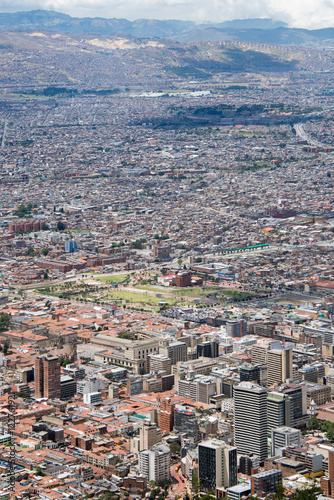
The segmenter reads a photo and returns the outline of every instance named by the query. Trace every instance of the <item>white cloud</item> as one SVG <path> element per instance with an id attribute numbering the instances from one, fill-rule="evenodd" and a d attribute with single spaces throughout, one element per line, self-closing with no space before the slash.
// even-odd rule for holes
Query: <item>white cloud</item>
<path id="1" fill-rule="evenodd" d="M 194 20 L 198 22 L 211 21 L 219 21 L 260 17 L 269 17 L 287 22 L 291 27 L 316 28 L 334 26 L 334 0 L 270 0 L 205 0 L 150 0 L 39 0 L 0 0 L 0 12 L 10 12 L 37 9 L 45 9 L 58 11 L 79 17 L 91 17 L 126 18 L 132 20 L 141 18 Z"/>

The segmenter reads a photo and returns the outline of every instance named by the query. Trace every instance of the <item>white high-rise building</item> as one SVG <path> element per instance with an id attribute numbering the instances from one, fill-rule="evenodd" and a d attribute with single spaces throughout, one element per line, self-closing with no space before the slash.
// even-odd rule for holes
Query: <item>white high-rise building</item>
<path id="1" fill-rule="evenodd" d="M 282 450 L 288 446 L 296 446 L 301 447 L 301 431 L 290 427 L 284 426 L 282 427 L 275 428 L 271 430 L 271 456 L 282 456 Z"/>
<path id="2" fill-rule="evenodd" d="M 141 451 L 139 455 L 139 467 L 140 473 L 146 476 L 149 481 L 156 481 L 156 482 L 170 479 L 170 450 L 168 446 L 164 444 L 156 444 L 148 450 Z"/>
<path id="3" fill-rule="evenodd" d="M 234 443 L 237 448 L 239 454 L 254 454 L 258 456 L 261 462 L 265 460 L 268 456 L 267 431 L 267 391 L 262 387 L 256 385 L 250 382 L 242 382 L 234 388 L 234 432 L 235 438 Z"/>

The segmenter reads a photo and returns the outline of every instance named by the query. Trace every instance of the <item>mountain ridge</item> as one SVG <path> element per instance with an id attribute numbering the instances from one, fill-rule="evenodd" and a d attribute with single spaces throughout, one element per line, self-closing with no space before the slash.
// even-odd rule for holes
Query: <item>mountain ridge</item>
<path id="1" fill-rule="evenodd" d="M 95 33 L 101 35 L 107 35 L 124 34 L 142 38 L 152 37 L 170 39 L 176 42 L 185 43 L 203 41 L 234 41 L 277 44 L 284 45 L 334 45 L 334 28 L 331 27 L 313 30 L 298 28 L 289 28 L 286 23 L 268 18 L 240 19 L 215 23 L 210 22 L 198 23 L 193 21 L 171 20 L 139 19 L 132 21 L 122 18 L 106 18 L 98 17 L 92 18 L 88 17 L 80 18 L 49 10 L 40 10 L 24 11 L 12 13 L 0 13 L 0 31 L 26 31 L 43 30 L 75 34 L 84 34 Z"/>

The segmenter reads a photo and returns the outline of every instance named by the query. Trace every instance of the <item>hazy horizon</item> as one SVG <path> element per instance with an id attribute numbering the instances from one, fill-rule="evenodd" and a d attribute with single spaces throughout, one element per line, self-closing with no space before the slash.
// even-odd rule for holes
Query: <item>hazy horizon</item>
<path id="1" fill-rule="evenodd" d="M 221 22 L 239 19 L 269 18 L 275 21 L 281 21 L 287 23 L 289 27 L 315 29 L 330 27 L 334 27 L 334 4 L 325 0 L 303 0 L 281 0 L 279 6 L 276 0 L 257 0 L 251 3 L 246 0 L 209 0 L 204 4 L 199 0 L 128 0 L 124 2 L 117 0 L 73 0 L 69 2 L 65 0 L 0 0 L 0 13 L 21 12 L 39 9 L 55 11 L 77 17 L 125 18 L 131 21 L 139 19 L 173 20 L 194 21 L 199 23 L 212 22 Z"/>

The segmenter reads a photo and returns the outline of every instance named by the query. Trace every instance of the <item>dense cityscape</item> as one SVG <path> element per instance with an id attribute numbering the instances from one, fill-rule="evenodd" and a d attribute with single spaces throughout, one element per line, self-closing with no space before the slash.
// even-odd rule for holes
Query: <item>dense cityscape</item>
<path id="1" fill-rule="evenodd" d="M 333 56 L 331 48 L 228 41 L 180 43 L 160 38 L 67 34 L 52 31 L 0 32 L 0 310 L 0 500 L 14 499 L 185 499 L 334 499 L 334 238 L 334 155 Z"/>

